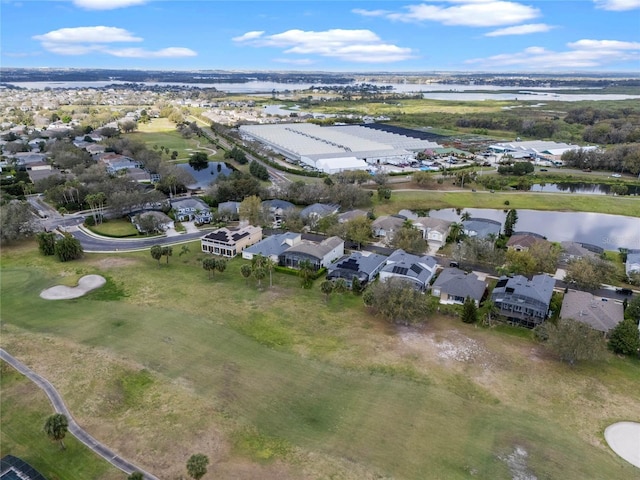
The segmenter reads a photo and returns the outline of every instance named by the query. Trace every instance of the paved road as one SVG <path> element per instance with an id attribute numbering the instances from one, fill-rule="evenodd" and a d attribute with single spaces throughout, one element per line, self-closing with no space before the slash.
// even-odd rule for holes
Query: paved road
<path id="1" fill-rule="evenodd" d="M 141 472 L 146 480 L 160 480 L 151 473 L 145 471 L 119 456 L 86 432 L 76 423 L 61 397 L 55 389 L 45 378 L 41 377 L 3 349 L 0 347 L 0 358 L 5 361 L 36 384 L 40 388 L 45 392 L 57 413 L 63 414 L 67 417 L 69 424 L 68 431 L 78 439 L 82 443 L 110 463 L 127 474 L 131 474 L 135 471 Z"/>
<path id="2" fill-rule="evenodd" d="M 145 238 L 143 239 L 119 239 L 109 238 L 92 235 L 81 229 L 73 229 L 68 232 L 79 240 L 85 252 L 92 253 L 122 252 L 143 250 L 148 249 L 155 245 L 174 245 L 200 239 L 207 232 L 201 231 L 190 233 L 184 233 L 176 236 Z"/>

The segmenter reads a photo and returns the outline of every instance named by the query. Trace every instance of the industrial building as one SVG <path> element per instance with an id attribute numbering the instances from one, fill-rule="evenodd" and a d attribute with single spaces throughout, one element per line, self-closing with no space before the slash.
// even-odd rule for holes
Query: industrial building
<path id="1" fill-rule="evenodd" d="M 242 125 L 239 132 L 246 138 L 259 141 L 275 152 L 284 155 L 289 161 L 328 173 L 335 173 L 345 170 L 369 170 L 373 165 L 390 164 L 394 165 L 411 162 L 416 152 L 442 147 L 432 141 L 376 129 L 363 125 L 328 126 L 324 127 L 309 123 L 294 123 L 290 124 L 254 125 Z"/>

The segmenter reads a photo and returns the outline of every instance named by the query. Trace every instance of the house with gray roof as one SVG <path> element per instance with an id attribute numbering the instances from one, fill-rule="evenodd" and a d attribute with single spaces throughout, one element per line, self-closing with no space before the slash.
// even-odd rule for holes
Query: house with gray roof
<path id="1" fill-rule="evenodd" d="M 370 252 L 354 252 L 349 255 L 345 255 L 338 260 L 327 267 L 328 273 L 327 280 L 335 280 L 339 278 L 344 279 L 350 288 L 354 277 L 359 279 L 361 287 L 374 280 L 386 263 L 388 257 Z"/>
<path id="2" fill-rule="evenodd" d="M 285 233 L 272 235 L 249 247 L 242 251 L 242 259 L 252 260 L 254 256 L 259 255 L 269 258 L 275 263 L 277 264 L 279 260 L 279 256 L 291 247 L 301 242 L 302 238 L 300 233 L 286 232 Z"/>
<path id="3" fill-rule="evenodd" d="M 316 203 L 306 207 L 300 211 L 301 218 L 307 222 L 307 224 L 313 227 L 320 219 L 328 216 L 337 213 L 339 209 L 339 205 L 333 204 Z"/>
<path id="4" fill-rule="evenodd" d="M 437 267 L 437 260 L 433 257 L 427 255 L 421 256 L 410 254 L 399 248 L 391 254 L 387 259 L 385 266 L 380 271 L 379 277 L 381 281 L 385 281 L 389 278 L 399 278 L 413 284 L 415 288 L 421 291 L 425 291 L 434 275 Z"/>
<path id="5" fill-rule="evenodd" d="M 487 284 L 479 279 L 475 273 L 467 273 L 457 268 L 444 268 L 438 275 L 431 288 L 431 294 L 439 298 L 441 304 L 458 304 L 462 305 L 467 297 L 472 298 L 478 307 L 487 289 Z"/>
<path id="6" fill-rule="evenodd" d="M 367 217 L 368 213 L 363 210 L 355 209 L 342 213 L 338 215 L 338 223 L 344 223 L 359 218 Z"/>
<path id="7" fill-rule="evenodd" d="M 401 229 L 407 219 L 403 216 L 397 215 L 391 215 L 389 216 L 381 216 L 375 219 L 372 223 L 372 228 L 374 237 L 389 239 L 393 237 L 394 233 Z"/>
<path id="8" fill-rule="evenodd" d="M 152 210 L 142 212 L 135 215 L 131 216 L 131 221 L 139 232 L 142 233 L 163 232 L 174 228 L 174 221 L 168 216 L 162 212 Z"/>
<path id="9" fill-rule="evenodd" d="M 539 242 L 547 242 L 547 240 L 541 235 L 535 233 L 527 232 L 514 232 L 506 243 L 507 249 L 520 252 L 527 251 L 534 245 Z"/>
<path id="10" fill-rule="evenodd" d="M 239 218 L 239 214 L 240 202 L 232 201 L 228 201 L 226 202 L 222 202 L 218 204 L 218 213 L 222 219 L 231 220 L 236 220 Z"/>
<path id="11" fill-rule="evenodd" d="M 640 249 L 631 249 L 627 251 L 627 257 L 625 265 L 625 271 L 628 277 L 633 273 L 640 273 Z"/>
<path id="12" fill-rule="evenodd" d="M 547 317 L 555 282 L 553 278 L 544 274 L 533 276 L 531 280 L 521 275 L 511 277 L 501 276 L 491 295 L 491 299 L 501 315 L 506 316 L 511 320 L 531 328 L 543 322 Z"/>
<path id="13" fill-rule="evenodd" d="M 316 242 L 309 240 L 301 240 L 289 248 L 279 255 L 279 265 L 291 268 L 297 269 L 302 261 L 308 260 L 316 271 L 323 267 L 327 267 L 334 261 L 344 255 L 344 240 L 335 236 L 323 240 L 320 242 Z"/>
<path id="14" fill-rule="evenodd" d="M 418 230 L 421 231 L 424 239 L 431 243 L 435 243 L 444 244 L 449 234 L 451 226 L 453 222 L 432 217 L 419 217 L 411 221 Z"/>
<path id="15" fill-rule="evenodd" d="M 624 309 L 622 304 L 614 301 L 613 299 L 597 297 L 588 292 L 571 290 L 564 295 L 564 297 L 560 314 L 562 319 L 572 319 L 586 324 L 596 330 L 607 333 L 621 322 L 624 316 Z"/>
<path id="16" fill-rule="evenodd" d="M 296 208 L 293 203 L 279 199 L 273 199 L 269 200 L 266 200 L 261 203 L 262 208 L 266 218 L 270 220 L 273 228 L 281 228 L 283 220 L 284 220 L 285 212 Z"/>
<path id="17" fill-rule="evenodd" d="M 475 237 L 483 239 L 487 239 L 491 236 L 497 238 L 501 232 L 502 226 L 501 222 L 489 219 L 481 218 L 471 218 L 462 222 L 464 234 L 470 237 Z"/>
<path id="18" fill-rule="evenodd" d="M 176 220 L 181 222 L 186 221 L 194 221 L 199 224 L 210 223 L 212 219 L 212 214 L 209 206 L 202 200 L 196 197 L 188 197 L 184 198 L 173 199 L 170 201 L 171 207 L 174 211 Z"/>

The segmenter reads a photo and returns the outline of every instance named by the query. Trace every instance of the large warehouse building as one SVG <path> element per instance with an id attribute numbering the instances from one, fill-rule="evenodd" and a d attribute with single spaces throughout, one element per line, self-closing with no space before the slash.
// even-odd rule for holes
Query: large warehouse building
<path id="1" fill-rule="evenodd" d="M 240 127 L 240 132 L 244 137 L 262 142 L 274 151 L 283 155 L 291 161 L 300 162 L 327 173 L 335 173 L 345 170 L 364 170 L 379 164 L 399 164 L 412 161 L 416 152 L 440 147 L 439 143 L 358 125 L 322 127 L 311 123 L 292 123 L 294 124 L 246 125 Z"/>

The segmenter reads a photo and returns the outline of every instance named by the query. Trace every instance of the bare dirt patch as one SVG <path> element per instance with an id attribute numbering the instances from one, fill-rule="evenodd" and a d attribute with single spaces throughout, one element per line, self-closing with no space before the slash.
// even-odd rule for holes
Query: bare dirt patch
<path id="1" fill-rule="evenodd" d="M 498 458 L 507 464 L 508 467 L 512 476 L 512 480 L 537 480 L 538 477 L 530 471 L 527 463 L 528 453 L 522 446 L 515 446 L 514 450 L 510 454 L 499 456 Z"/>

